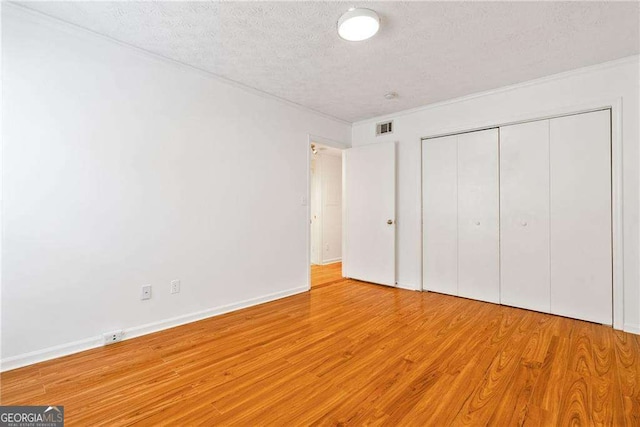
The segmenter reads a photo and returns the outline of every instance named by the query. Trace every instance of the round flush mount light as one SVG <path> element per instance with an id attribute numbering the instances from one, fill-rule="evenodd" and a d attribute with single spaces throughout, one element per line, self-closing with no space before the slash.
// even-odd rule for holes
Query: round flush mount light
<path id="1" fill-rule="evenodd" d="M 389 100 L 396 99 L 398 96 L 397 92 L 389 92 L 384 95 L 385 100 L 386 99 Z"/>
<path id="2" fill-rule="evenodd" d="M 377 33 L 380 25 L 380 21 L 378 16 L 375 11 L 364 8 L 351 8 L 340 17 L 337 24 L 339 37 L 349 41 L 362 41 L 368 39 Z"/>

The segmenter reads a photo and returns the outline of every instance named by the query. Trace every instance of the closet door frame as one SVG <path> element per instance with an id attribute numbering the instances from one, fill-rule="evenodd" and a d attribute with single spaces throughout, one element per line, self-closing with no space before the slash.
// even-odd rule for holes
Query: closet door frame
<path id="1" fill-rule="evenodd" d="M 628 330 L 637 333 L 632 325 L 624 325 L 624 269 L 623 224 L 623 180 L 622 137 L 622 97 L 595 100 L 582 104 L 540 111 L 533 113 L 500 116 L 493 120 L 489 120 L 445 127 L 436 130 L 419 139 L 420 159 L 418 195 L 420 202 L 420 260 L 421 270 L 419 280 L 419 289 L 425 291 L 422 287 L 424 272 L 424 267 L 422 262 L 423 252 L 423 229 L 422 220 L 423 216 L 422 185 L 422 141 L 429 139 L 511 125 L 603 110 L 610 110 L 611 120 L 611 158 L 612 238 L 613 328 L 619 330 Z"/>

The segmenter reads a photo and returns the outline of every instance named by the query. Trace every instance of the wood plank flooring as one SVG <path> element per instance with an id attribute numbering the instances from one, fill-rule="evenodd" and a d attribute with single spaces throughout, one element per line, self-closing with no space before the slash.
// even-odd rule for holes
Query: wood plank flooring
<path id="1" fill-rule="evenodd" d="M 67 425 L 242 425 L 371 425 L 443 426 L 448 425 L 547 426 L 586 425 L 640 426 L 640 337 L 595 324 L 449 296 L 401 290 L 349 280 L 327 280 L 309 292 L 113 345 L 3 373 L 1 377 L 2 404 L 64 404 Z"/>
<path id="2" fill-rule="evenodd" d="M 332 284 L 343 279 L 342 274 L 342 265 L 341 261 L 336 263 L 325 265 L 311 265 L 311 287 L 315 288 Z"/>

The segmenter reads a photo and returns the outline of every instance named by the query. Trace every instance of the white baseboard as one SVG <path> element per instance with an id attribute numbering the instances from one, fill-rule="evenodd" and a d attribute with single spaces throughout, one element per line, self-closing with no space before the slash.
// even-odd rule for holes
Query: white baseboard
<path id="1" fill-rule="evenodd" d="M 341 257 L 337 257 L 339 258 L 334 258 L 322 261 L 322 265 L 326 265 L 335 263 L 340 262 L 342 261 Z"/>
<path id="2" fill-rule="evenodd" d="M 39 350 L 10 357 L 0 360 L 0 372 L 4 372 L 29 365 L 48 360 L 84 351 L 102 346 L 102 338 L 99 336 L 62 344 Z"/>
<path id="3" fill-rule="evenodd" d="M 640 325 L 632 324 L 625 323 L 623 329 L 626 333 L 627 332 L 635 334 L 640 335 Z"/>
<path id="4" fill-rule="evenodd" d="M 171 328 L 222 314 L 272 301 L 308 291 L 309 287 L 303 286 L 250 299 L 218 307 L 208 309 L 142 325 L 124 329 L 124 340 L 130 339 Z M 102 346 L 102 335 L 84 339 L 10 357 L 0 360 L 0 373 L 37 363 L 84 351 Z"/>
<path id="5" fill-rule="evenodd" d="M 397 288 L 407 290 L 418 291 L 421 289 L 416 289 L 416 287 L 412 285 L 407 285 L 399 283 L 397 283 L 396 286 Z"/>

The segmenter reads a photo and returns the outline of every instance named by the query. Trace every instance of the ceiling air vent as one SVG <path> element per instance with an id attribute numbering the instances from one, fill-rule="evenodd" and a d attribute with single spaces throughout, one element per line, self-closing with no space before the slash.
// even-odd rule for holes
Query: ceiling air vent
<path id="1" fill-rule="evenodd" d="M 387 121 L 389 122 L 379 123 L 376 126 L 376 136 L 384 135 L 393 133 L 393 121 Z"/>

